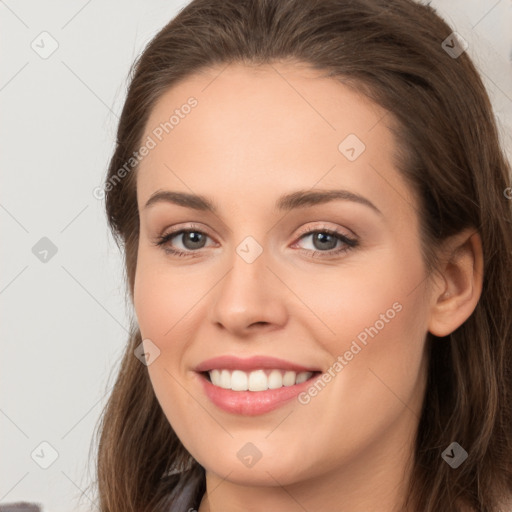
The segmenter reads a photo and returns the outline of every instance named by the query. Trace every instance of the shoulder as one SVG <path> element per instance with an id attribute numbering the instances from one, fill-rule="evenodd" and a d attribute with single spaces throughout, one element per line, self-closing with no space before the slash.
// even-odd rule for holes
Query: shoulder
<path id="1" fill-rule="evenodd" d="M 204 469 L 192 468 L 191 469 L 165 475 L 160 481 L 160 489 L 164 490 L 165 498 L 164 500 L 166 512 L 183 512 L 191 509 L 196 510 L 200 503 L 205 491 L 205 484 Z"/>

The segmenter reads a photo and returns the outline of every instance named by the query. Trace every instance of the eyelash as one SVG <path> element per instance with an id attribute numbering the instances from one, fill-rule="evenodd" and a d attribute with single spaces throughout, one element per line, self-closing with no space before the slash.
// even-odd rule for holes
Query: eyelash
<path id="1" fill-rule="evenodd" d="M 299 241 L 312 234 L 322 233 L 333 236 L 337 239 L 345 244 L 345 247 L 324 251 L 303 249 L 299 249 L 300 252 L 309 255 L 312 259 L 318 256 L 327 258 L 340 255 L 349 251 L 357 247 L 359 243 L 357 239 L 351 238 L 335 230 L 326 228 L 319 228 L 302 232 L 298 240 Z M 166 245 L 171 239 L 181 234 L 193 232 L 208 236 L 205 232 L 195 227 L 191 226 L 187 228 L 174 231 L 158 237 L 154 245 L 162 247 L 167 254 L 180 257 L 200 257 L 199 250 L 195 250 L 183 251 Z"/>

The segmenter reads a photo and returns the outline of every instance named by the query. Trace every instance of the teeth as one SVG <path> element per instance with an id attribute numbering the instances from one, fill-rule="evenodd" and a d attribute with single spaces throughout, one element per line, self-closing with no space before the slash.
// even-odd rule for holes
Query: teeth
<path id="1" fill-rule="evenodd" d="M 231 389 L 235 391 L 244 391 L 248 389 L 248 377 L 245 372 L 238 370 L 234 370 L 231 375 Z"/>
<path id="2" fill-rule="evenodd" d="M 220 372 L 220 384 L 219 382 L 220 387 L 227 389 L 231 389 L 231 375 L 229 371 L 227 370 L 222 370 L 222 372 Z"/>
<path id="3" fill-rule="evenodd" d="M 271 374 L 268 376 L 268 388 L 271 389 L 276 389 L 282 387 L 283 383 L 282 373 L 278 370 L 273 370 L 269 373 Z"/>
<path id="4" fill-rule="evenodd" d="M 248 381 L 248 387 L 249 391 L 262 391 L 268 389 L 268 380 L 266 375 L 263 370 L 258 370 L 250 373 Z"/>
<path id="5" fill-rule="evenodd" d="M 264 391 L 268 389 L 277 389 L 286 386 L 286 387 L 302 383 L 309 379 L 314 374 L 311 372 L 301 372 L 287 371 L 275 369 L 271 370 L 264 370 L 262 369 L 249 372 L 245 372 L 240 370 L 234 370 L 232 371 L 224 369 L 220 370 L 216 369 L 209 372 L 210 380 L 215 386 L 236 391 Z"/>
<path id="6" fill-rule="evenodd" d="M 296 373 L 292 371 L 286 371 L 283 377 L 283 385 L 286 386 L 291 386 L 295 384 L 296 377 Z"/>
<path id="7" fill-rule="evenodd" d="M 300 384 L 306 381 L 311 376 L 311 372 L 302 372 L 297 375 L 295 383 L 298 384 Z"/>

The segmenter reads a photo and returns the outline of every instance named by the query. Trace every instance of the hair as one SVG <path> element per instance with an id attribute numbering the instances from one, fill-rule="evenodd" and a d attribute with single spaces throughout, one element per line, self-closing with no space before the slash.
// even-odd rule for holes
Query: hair
<path id="1" fill-rule="evenodd" d="M 466 51 L 453 59 L 441 45 L 453 31 L 432 7 L 409 0 L 193 0 L 149 42 L 130 70 L 130 82 L 118 127 L 116 146 L 109 164 L 105 199 L 108 222 L 118 246 L 124 253 L 125 275 L 132 302 L 139 236 L 139 218 L 136 193 L 136 167 L 113 185 L 113 178 L 139 148 L 150 113 L 161 96 L 181 80 L 205 70 L 234 63 L 250 65 L 270 64 L 282 61 L 305 64 L 359 92 L 388 112 L 396 142 L 396 167 L 416 195 L 422 253 L 427 270 L 436 270 L 438 249 L 446 238 L 470 227 L 481 236 L 484 257 L 483 290 L 472 315 L 457 329 L 442 339 L 427 332 L 428 364 L 427 386 L 416 437 L 406 505 L 425 512 L 450 512 L 469 509 L 481 512 L 498 512 L 502 499 L 512 495 L 512 337 L 511 320 L 512 246 L 512 203 L 504 192 L 510 185 L 511 168 L 501 144 L 490 101 L 480 76 Z M 182 445 L 158 403 L 145 366 L 132 354 L 143 339 L 134 320 L 115 384 L 98 424 L 97 488 L 101 512 L 164 512 L 197 508 L 206 489 L 205 472 Z M 453 470 L 440 455 L 455 440 L 470 454 L 461 466 Z"/>

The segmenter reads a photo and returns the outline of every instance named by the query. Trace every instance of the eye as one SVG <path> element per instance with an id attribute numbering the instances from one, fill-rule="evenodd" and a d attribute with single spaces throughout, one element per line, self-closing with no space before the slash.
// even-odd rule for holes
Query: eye
<path id="1" fill-rule="evenodd" d="M 301 249 L 302 252 L 313 257 L 330 257 L 339 255 L 352 249 L 358 245 L 358 240 L 347 236 L 336 230 L 325 228 L 320 229 L 310 230 L 302 234 L 299 240 L 303 240 L 311 237 L 311 241 L 312 249 Z"/>
<path id="2" fill-rule="evenodd" d="M 302 232 L 299 241 L 311 237 L 313 249 L 308 249 L 301 248 L 300 251 L 311 257 L 330 257 L 342 254 L 352 249 L 358 245 L 358 240 L 347 236 L 336 230 L 325 228 Z M 193 226 L 187 228 L 181 229 L 170 232 L 158 237 L 154 244 L 163 247 L 163 250 L 168 254 L 181 257 L 196 257 L 201 255 L 200 249 L 204 249 L 207 238 L 211 238 L 205 232 Z M 177 248 L 170 242 L 177 237 L 183 248 Z M 336 247 L 339 243 L 341 246 Z"/>
<path id="3" fill-rule="evenodd" d="M 207 234 L 191 225 L 189 228 L 185 229 L 176 230 L 158 237 L 154 245 L 162 246 L 166 253 L 178 256 L 199 256 L 200 254 L 195 254 L 199 248 L 200 249 L 204 248 L 206 239 L 209 238 Z M 185 250 L 173 247 L 170 242 L 176 237 L 181 243 Z"/>

